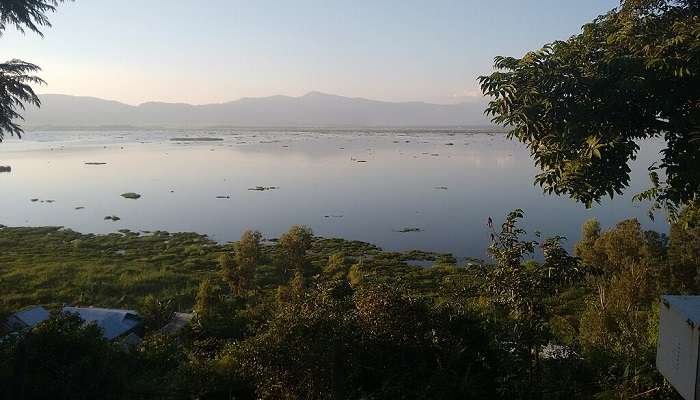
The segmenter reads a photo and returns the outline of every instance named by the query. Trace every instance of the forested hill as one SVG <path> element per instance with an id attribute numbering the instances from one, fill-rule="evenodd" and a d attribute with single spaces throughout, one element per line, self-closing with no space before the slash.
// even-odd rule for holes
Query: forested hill
<path id="1" fill-rule="evenodd" d="M 26 112 L 24 125 L 28 127 L 51 126 L 86 126 L 123 125 L 146 126 L 150 125 L 169 126 L 199 126 L 222 125 L 245 126 L 434 126 L 461 125 L 489 125 L 488 118 L 483 115 L 486 99 L 466 103 L 445 105 L 420 102 L 388 102 L 357 98 L 351 98 L 314 92 L 298 97 L 278 96 L 255 98 L 245 98 L 225 103 L 198 105 L 179 103 L 149 102 L 135 106 L 97 98 L 50 94 L 41 95 L 42 108 L 29 107 Z"/>

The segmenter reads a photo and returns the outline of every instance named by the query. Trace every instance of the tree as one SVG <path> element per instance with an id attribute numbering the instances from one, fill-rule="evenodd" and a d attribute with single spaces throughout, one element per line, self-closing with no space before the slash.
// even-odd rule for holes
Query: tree
<path id="1" fill-rule="evenodd" d="M 50 318 L 18 336 L 9 336 L 0 341 L 0 367 L 4 364 L 11 369 L 0 368 L 0 385 L 3 389 L 0 397 L 11 399 L 93 399 L 98 398 L 115 399 L 122 398 L 126 391 L 123 384 L 127 379 L 126 354 L 105 339 L 100 328 L 94 324 L 86 324 L 75 314 L 53 313 Z"/>
<path id="2" fill-rule="evenodd" d="M 212 280 L 207 279 L 202 282 L 198 289 L 193 310 L 193 314 L 192 326 L 195 333 L 204 338 L 210 337 L 219 338 L 232 338 L 241 336 L 246 329 L 246 322 L 224 295 L 220 286 L 216 285 Z"/>
<path id="3" fill-rule="evenodd" d="M 600 236 L 601 232 L 600 224 L 595 217 L 586 221 L 583 225 L 581 231 L 581 239 L 576 244 L 574 248 L 574 254 L 582 260 L 582 262 L 591 265 L 596 264 L 597 255 L 595 253 L 595 243 Z"/>
<path id="4" fill-rule="evenodd" d="M 311 229 L 305 226 L 295 225 L 279 238 L 279 244 L 283 253 L 284 271 L 285 275 L 288 270 L 298 271 L 303 274 L 305 272 L 308 262 L 306 255 L 307 251 L 311 248 L 313 241 L 313 233 Z"/>
<path id="5" fill-rule="evenodd" d="M 130 388 L 134 393 L 141 394 L 145 398 L 171 397 L 176 392 L 181 381 L 179 374 L 186 359 L 182 338 L 158 333 L 146 335 L 139 346 L 137 352 L 131 352 L 133 365 L 129 382 Z"/>
<path id="6" fill-rule="evenodd" d="M 40 27 L 51 27 L 51 24 L 46 15 L 51 12 L 54 12 L 59 3 L 65 2 L 63 0 L 15 0 L 11 1 L 4 1 L 0 2 L 0 37 L 9 24 L 14 25 L 22 34 L 27 29 L 43 37 Z"/>
<path id="7" fill-rule="evenodd" d="M 230 365 L 236 366 L 245 376 L 244 381 L 253 387 L 255 394 L 254 398 L 265 399 L 336 398 L 352 398 L 341 394 L 349 394 L 352 387 L 347 384 L 352 374 L 348 371 L 351 364 L 349 349 L 355 335 L 353 327 L 352 306 L 346 290 L 338 290 L 335 282 L 330 286 L 308 292 L 309 296 L 298 297 L 292 301 L 283 303 L 257 334 L 246 339 L 240 343 L 232 343 L 224 355 Z M 236 374 L 235 370 L 228 374 Z"/>
<path id="8" fill-rule="evenodd" d="M 239 265 L 236 263 L 235 258 L 228 253 L 223 253 L 219 258 L 220 273 L 222 278 L 229 286 L 234 295 L 238 295 L 242 292 L 241 277 L 239 273 Z"/>
<path id="9" fill-rule="evenodd" d="M 342 279 L 346 277 L 348 272 L 348 269 L 345 262 L 346 259 L 344 253 L 340 252 L 332 253 L 328 258 L 328 262 L 323 272 L 333 279 Z"/>
<path id="10" fill-rule="evenodd" d="M 587 237 L 585 236 L 575 247 L 577 254 L 581 256 L 584 263 L 599 270 L 604 274 L 611 274 L 619 271 L 631 265 L 638 264 L 646 260 L 651 260 L 658 265 L 662 264 L 662 256 L 665 251 L 665 245 L 662 239 L 657 237 L 650 232 L 642 230 L 640 223 L 635 218 L 619 222 L 613 229 L 601 233 L 598 225 L 597 232 Z M 591 223 L 585 223 L 584 228 L 584 234 L 587 226 Z"/>
<path id="11" fill-rule="evenodd" d="M 482 92 L 493 98 L 486 111 L 495 123 L 510 127 L 508 137 L 517 139 L 527 146 L 541 172 L 534 180 L 548 193 L 565 194 L 589 207 L 604 197 L 622 193 L 630 181 L 629 161 L 635 159 L 641 140 L 662 137 L 666 145 L 658 162 L 650 166 L 651 188 L 637 195 L 637 200 L 652 200 L 652 210 L 665 208 L 673 219 L 681 207 L 700 197 L 700 68 L 700 3 L 694 0 L 623 0 L 621 6 L 585 25 L 581 33 L 566 40 L 553 42 L 520 58 L 497 56 L 494 63 L 495 73 L 479 78 Z M 662 182 L 659 170 L 667 177 Z"/>
<path id="12" fill-rule="evenodd" d="M 15 59 L 0 64 L 0 143 L 3 139 L 5 132 L 20 137 L 23 131 L 19 125 L 13 121 L 19 119 L 23 119 L 20 112 L 25 109 L 25 103 L 40 107 L 40 101 L 30 85 L 43 84 L 43 80 L 33 74 L 41 69 L 36 65 Z M 46 14 L 54 12 L 57 5 L 65 0 L 14 0 L 0 2 L 0 37 L 9 25 L 13 25 L 22 33 L 29 30 L 43 37 L 41 28 L 51 26 Z"/>
<path id="13" fill-rule="evenodd" d="M 307 291 L 307 281 L 302 273 L 298 271 L 296 271 L 293 276 L 286 285 L 279 285 L 276 292 L 276 302 L 278 306 L 291 303 L 299 303 L 304 297 Z"/>
<path id="14" fill-rule="evenodd" d="M 0 141 L 3 140 L 5 132 L 21 137 L 23 131 L 19 125 L 13 121 L 19 119 L 23 119 L 19 112 L 25 109 L 24 103 L 28 103 L 36 106 L 40 106 L 40 100 L 33 90 L 30 84 L 44 84 L 43 80 L 33 74 L 41 69 L 33 64 L 14 59 L 0 64 Z"/>
<path id="15" fill-rule="evenodd" d="M 261 243 L 262 239 L 262 234 L 258 231 L 252 231 L 248 230 L 243 233 L 239 242 L 235 246 L 235 258 L 238 265 L 248 269 L 255 269 L 260 260 L 262 252 L 262 247 Z"/>
<path id="16" fill-rule="evenodd" d="M 220 255 L 219 262 L 222 276 L 236 296 L 242 296 L 252 289 L 255 276 L 255 271 L 262 255 L 261 233 L 257 231 L 247 231 L 243 233 L 240 241 L 235 244 L 235 252 L 233 257 L 227 253 Z"/>
<path id="17" fill-rule="evenodd" d="M 139 311 L 144 321 L 144 327 L 147 332 L 155 331 L 161 328 L 171 320 L 174 314 L 175 308 L 172 299 L 163 300 L 159 299 L 152 295 L 146 295 L 143 300 Z"/>
<path id="18" fill-rule="evenodd" d="M 244 293 L 253 288 L 253 283 L 255 276 L 255 272 L 262 256 L 262 234 L 257 231 L 245 231 L 239 241 L 235 246 L 235 259 L 239 276 L 240 286 L 240 293 Z"/>
<path id="19" fill-rule="evenodd" d="M 586 281 L 592 293 L 586 301 L 585 308 L 580 317 L 580 328 L 579 341 L 583 355 L 597 372 L 599 385 L 607 397 L 614 395 L 620 398 L 628 398 L 658 386 L 662 381 L 654 366 L 658 315 L 655 308 L 659 295 L 663 293 L 668 279 L 665 264 L 665 242 L 656 235 L 643 231 L 637 220 L 627 220 L 619 223 L 613 228 L 603 232 L 598 227 L 597 236 L 585 238 L 576 245 L 577 252 L 596 273 Z"/>
<path id="20" fill-rule="evenodd" d="M 512 396 L 525 397 L 537 390 L 541 382 L 540 352 L 543 346 L 549 343 L 553 336 L 549 322 L 555 315 L 554 308 L 549 300 L 563 289 L 570 287 L 580 274 L 579 262 L 578 258 L 569 256 L 561 245 L 562 236 L 547 239 L 540 245 L 536 240 L 522 240 L 527 232 L 518 226 L 518 222 L 524 215 L 522 210 L 517 209 L 509 213 L 499 232 L 494 232 L 492 244 L 487 248 L 496 263 L 490 274 L 487 285 L 493 303 L 505 313 L 510 329 L 504 341 L 516 350 L 515 370 L 521 364 L 524 374 L 515 379 Z M 533 255 L 538 244 L 543 249 L 544 262 L 540 263 L 530 260 L 523 262 Z"/>
<path id="21" fill-rule="evenodd" d="M 223 312 L 223 304 L 221 290 L 213 284 L 211 280 L 208 279 L 201 282 L 197 292 L 193 309 L 193 326 L 200 328 L 199 330 L 206 330 L 212 321 L 217 320 Z"/>
<path id="22" fill-rule="evenodd" d="M 364 266 L 364 260 L 361 256 L 358 261 L 351 266 L 348 272 L 347 277 L 348 282 L 351 286 L 355 287 L 361 284 L 363 280 Z"/>
<path id="23" fill-rule="evenodd" d="M 293 277 L 290 281 L 288 285 L 289 289 L 289 295 L 292 301 L 297 301 L 301 300 L 306 292 L 307 283 L 302 272 L 296 271 Z"/>
<path id="24" fill-rule="evenodd" d="M 677 222 L 671 225 L 670 232 L 668 255 L 671 278 L 670 289 L 674 292 L 678 292 L 686 294 L 696 294 L 700 293 L 700 206 L 688 207 L 681 212 Z"/>
<path id="25" fill-rule="evenodd" d="M 225 376 L 240 376 L 254 394 L 244 398 L 277 399 L 429 399 L 493 398 L 490 361 L 487 337 L 478 324 L 462 315 L 433 307 L 432 302 L 391 286 L 367 287 L 355 292 L 345 281 L 337 280 L 310 286 L 304 296 L 296 301 L 282 304 L 256 334 L 228 346 L 220 356 Z"/>

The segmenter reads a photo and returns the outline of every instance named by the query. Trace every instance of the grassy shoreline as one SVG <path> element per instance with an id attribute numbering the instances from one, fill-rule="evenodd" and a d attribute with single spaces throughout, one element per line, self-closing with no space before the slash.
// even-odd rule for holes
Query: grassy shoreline
<path id="1" fill-rule="evenodd" d="M 38 304 L 56 307 L 66 304 L 132 308 L 138 306 L 146 295 L 174 299 L 178 309 L 185 311 L 191 309 L 199 283 L 219 273 L 218 259 L 222 254 L 233 252 L 233 243 L 220 244 L 202 234 L 187 232 L 171 233 L 164 231 L 156 231 L 145 234 L 128 230 L 107 234 L 85 234 L 61 227 L 8 227 L 0 226 L 0 309 L 11 310 Z M 390 252 L 365 242 L 315 237 L 309 256 L 310 262 L 321 272 L 332 254 L 341 253 L 345 256 L 348 266 L 361 260 L 371 278 L 379 282 L 408 284 L 429 297 L 435 288 L 435 280 L 467 273 L 464 268 L 455 267 L 455 259 L 451 255 L 422 251 Z M 275 265 L 278 251 L 277 244 L 272 240 L 263 247 L 263 263 L 256 268 L 255 283 L 265 291 L 272 291 L 285 282 Z M 434 266 L 429 268 L 409 265 L 410 260 L 432 261 Z"/>

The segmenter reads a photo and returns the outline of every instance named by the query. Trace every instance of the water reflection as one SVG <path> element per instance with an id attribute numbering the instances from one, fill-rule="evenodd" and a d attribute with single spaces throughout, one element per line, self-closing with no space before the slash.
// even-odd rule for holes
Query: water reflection
<path id="1" fill-rule="evenodd" d="M 12 166 L 11 173 L 0 174 L 0 223 L 7 225 L 62 225 L 84 232 L 106 233 L 120 229 L 190 231 L 205 233 L 220 241 L 235 240 L 245 229 L 258 229 L 270 238 L 278 235 L 293 224 L 308 224 L 320 235 L 368 241 L 391 250 L 419 249 L 453 253 L 458 256 L 484 256 L 489 237 L 483 223 L 489 215 L 497 221 L 512 208 L 524 208 L 529 229 L 568 236 L 571 243 L 578 238 L 581 222 L 596 216 L 605 227 L 624 218 L 637 217 L 649 228 L 665 231 L 663 221 L 650 222 L 643 206 L 631 204 L 631 194 L 647 185 L 646 168 L 659 150 L 656 142 L 645 145 L 634 165 L 631 193 L 588 210 L 566 198 L 545 196 L 531 183 L 536 172 L 525 148 L 504 138 L 502 134 L 480 133 L 467 130 L 305 130 L 223 129 L 198 131 L 176 130 L 124 131 L 30 131 L 22 141 L 10 139 L 0 145 L 0 164 Z M 169 139 L 181 137 L 219 137 L 225 140 L 213 142 L 177 142 Z M 138 201 L 119 197 L 125 191 L 143 195 Z M 259 186 L 280 188 L 275 190 L 255 191 L 247 190 Z M 408 227 L 420 228 L 419 232 L 396 232 Z M 119 216 L 119 221 L 105 220 L 104 216 Z M 48 203 L 29 199 L 56 200 Z"/>

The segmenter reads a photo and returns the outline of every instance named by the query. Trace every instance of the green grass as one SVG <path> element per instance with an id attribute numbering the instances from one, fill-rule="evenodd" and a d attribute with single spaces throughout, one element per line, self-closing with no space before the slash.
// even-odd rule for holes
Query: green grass
<path id="1" fill-rule="evenodd" d="M 218 258 L 223 252 L 232 251 L 232 244 L 219 244 L 202 235 L 194 233 L 171 233 L 159 231 L 144 235 L 126 230 L 106 235 L 84 234 L 58 227 L 0 227 L 0 309 L 14 310 L 31 305 L 40 304 L 56 307 L 65 304 L 131 308 L 138 307 L 144 296 L 150 294 L 163 298 L 173 298 L 179 310 L 189 310 L 193 303 L 197 287 L 201 281 L 218 273 Z M 408 286 L 431 296 L 438 289 L 434 282 L 440 282 L 451 276 L 472 273 L 443 262 L 437 262 L 434 268 L 421 268 L 407 265 L 404 261 L 417 258 L 450 262 L 452 256 L 418 251 L 405 253 L 385 252 L 378 247 L 365 242 L 317 238 L 309 255 L 310 262 L 318 270 L 323 270 L 330 255 L 341 251 L 347 258 L 348 266 L 362 259 L 364 272 L 368 280 Z M 263 290 L 272 290 L 285 281 L 273 260 L 279 259 L 279 249 L 274 244 L 265 246 L 264 262 L 257 269 L 256 281 Z"/>

